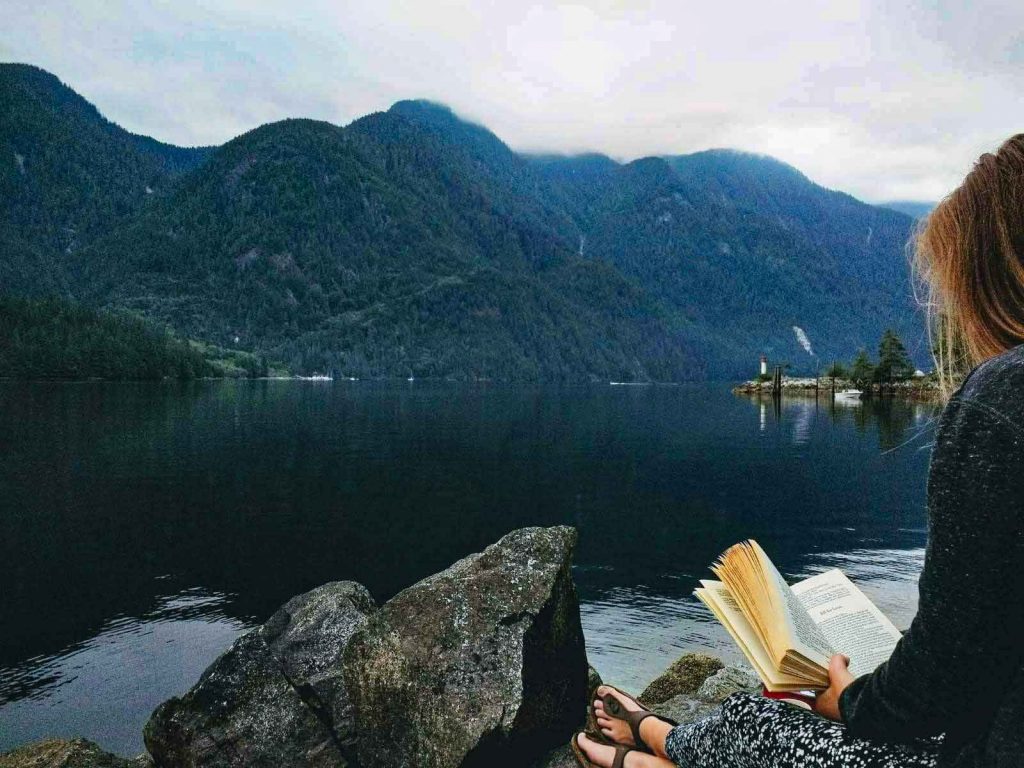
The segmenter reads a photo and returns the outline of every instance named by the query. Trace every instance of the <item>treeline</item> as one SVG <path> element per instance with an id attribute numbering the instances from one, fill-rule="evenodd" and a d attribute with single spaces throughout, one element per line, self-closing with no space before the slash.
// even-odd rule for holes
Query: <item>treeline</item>
<path id="1" fill-rule="evenodd" d="M 266 362 L 246 353 L 213 352 L 176 337 L 165 330 L 132 315 L 93 310 L 56 298 L 38 299 L 0 298 L 0 378 L 44 380 L 132 380 L 187 379 L 228 375 L 245 376 L 267 375 Z"/>
<path id="2" fill-rule="evenodd" d="M 834 362 L 821 375 L 826 378 L 851 380 L 859 387 L 875 384 L 883 385 L 908 380 L 915 375 L 915 367 L 904 344 L 896 332 L 888 328 L 883 334 L 879 343 L 877 361 L 872 360 L 866 349 L 862 348 L 850 363 Z"/>

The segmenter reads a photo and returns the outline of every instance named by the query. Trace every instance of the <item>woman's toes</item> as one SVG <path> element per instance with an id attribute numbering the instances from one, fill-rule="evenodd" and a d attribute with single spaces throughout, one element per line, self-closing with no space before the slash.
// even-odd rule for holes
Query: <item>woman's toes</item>
<path id="1" fill-rule="evenodd" d="M 621 692 L 614 689 L 609 689 L 609 691 L 613 697 L 617 700 L 623 709 L 627 711 L 635 711 L 639 709 L 639 706 L 630 698 Z"/>
<path id="2" fill-rule="evenodd" d="M 614 749 L 594 741 L 584 734 L 580 734 L 577 738 L 580 747 L 589 760 L 599 766 L 610 766 L 611 762 L 614 757 Z"/>

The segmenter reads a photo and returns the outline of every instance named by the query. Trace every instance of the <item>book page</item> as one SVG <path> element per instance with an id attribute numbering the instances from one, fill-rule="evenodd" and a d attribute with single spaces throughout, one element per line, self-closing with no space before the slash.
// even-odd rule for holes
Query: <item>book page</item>
<path id="1" fill-rule="evenodd" d="M 832 645 L 792 589 L 785 581 L 768 556 L 754 540 L 750 542 L 760 562 L 762 572 L 779 598 L 778 608 L 792 641 L 793 649 L 812 662 L 827 668 L 829 658 L 835 652 Z M 775 663 L 782 662 L 780 657 Z"/>
<path id="2" fill-rule="evenodd" d="M 792 587 L 792 591 L 830 645 L 850 658 L 850 672 L 856 677 L 870 672 L 889 658 L 901 636 L 900 632 L 856 586 L 837 568 L 799 582 Z"/>
<path id="3" fill-rule="evenodd" d="M 801 678 L 790 676 L 778 671 L 752 625 L 745 618 L 739 605 L 734 599 L 726 585 L 719 581 L 701 580 L 702 587 L 696 590 L 694 594 L 707 606 L 730 634 L 769 690 L 776 691 L 800 690 L 807 687 L 807 681 Z"/>

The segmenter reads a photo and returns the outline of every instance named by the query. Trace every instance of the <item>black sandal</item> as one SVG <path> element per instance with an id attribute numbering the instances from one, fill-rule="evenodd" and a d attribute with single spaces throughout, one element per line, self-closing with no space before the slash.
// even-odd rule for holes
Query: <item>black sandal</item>
<path id="1" fill-rule="evenodd" d="M 571 742 L 572 749 L 578 763 L 583 768 L 598 768 L 587 757 L 578 743 L 579 736 L 583 733 L 577 733 L 573 738 Z M 619 744 L 614 744 L 615 752 L 611 768 L 623 768 L 625 757 L 630 752 L 637 751 L 636 749 Z"/>
<path id="2" fill-rule="evenodd" d="M 643 740 L 640 735 L 640 725 L 642 721 L 650 717 L 658 719 L 673 727 L 678 726 L 677 722 L 671 719 L 657 714 L 649 710 L 637 699 L 613 686 L 608 686 L 641 708 L 637 711 L 630 711 L 624 708 L 616 696 L 609 693 L 600 698 L 604 706 L 604 711 L 609 718 L 623 720 L 629 725 L 636 747 L 649 753 L 653 752 Z M 590 708 L 593 712 L 593 704 Z"/>

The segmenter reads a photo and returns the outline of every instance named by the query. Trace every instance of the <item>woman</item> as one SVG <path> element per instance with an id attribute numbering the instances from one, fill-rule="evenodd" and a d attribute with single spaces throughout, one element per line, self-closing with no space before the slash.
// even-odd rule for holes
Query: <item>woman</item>
<path id="1" fill-rule="evenodd" d="M 916 260 L 930 291 L 937 367 L 946 392 L 967 367 L 976 366 L 947 403 L 938 426 L 928 479 L 929 538 L 916 618 L 888 661 L 871 674 L 853 680 L 843 655 L 831 659 L 829 688 L 817 697 L 815 714 L 774 700 L 737 693 L 714 716 L 692 725 L 675 727 L 656 717 L 630 713 L 641 709 L 635 701 L 609 687 L 599 688 L 593 711 L 605 742 L 580 734 L 574 745 L 581 762 L 626 768 L 712 767 L 777 768 L 792 766 L 917 766 L 959 768 L 1024 766 L 1024 317 L 1024 133 L 1010 138 L 996 153 L 983 155 L 960 186 L 933 211 L 916 240 Z M 652 754 L 633 749 L 639 740 Z"/>

